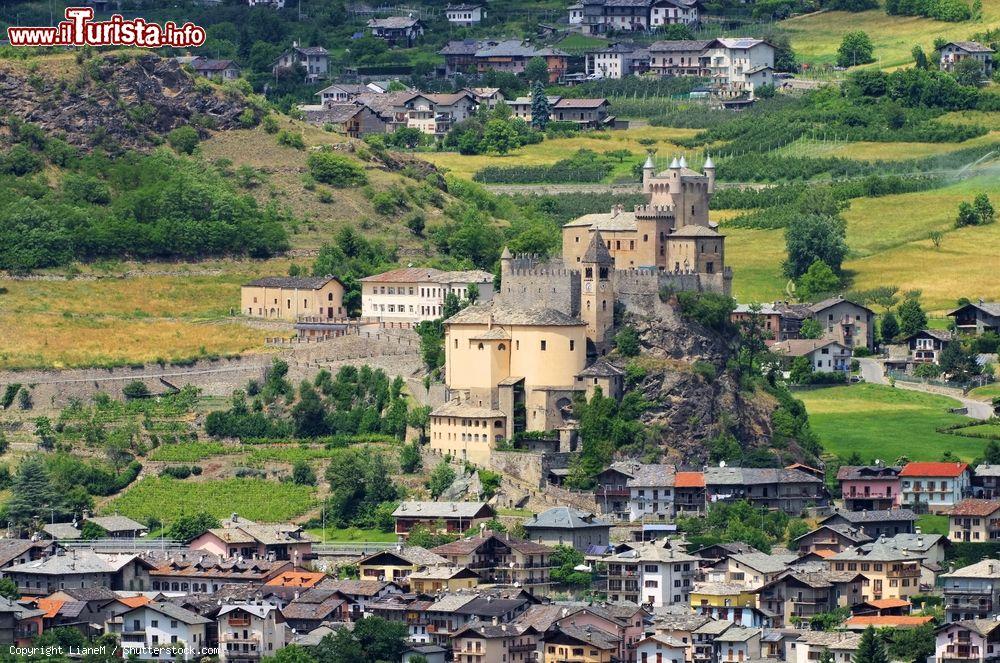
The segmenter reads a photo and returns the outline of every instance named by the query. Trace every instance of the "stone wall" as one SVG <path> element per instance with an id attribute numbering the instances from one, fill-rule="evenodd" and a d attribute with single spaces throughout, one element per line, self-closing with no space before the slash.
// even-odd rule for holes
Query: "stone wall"
<path id="1" fill-rule="evenodd" d="M 550 470 L 568 467 L 570 459 L 576 454 L 568 453 L 538 453 L 514 451 L 502 451 L 492 450 L 490 454 L 490 469 L 515 478 L 524 483 L 540 488 L 547 488 L 547 476 Z"/>
<path id="2" fill-rule="evenodd" d="M 513 269 L 503 274 L 500 292 L 495 296 L 501 303 L 517 306 L 523 306 L 527 303 L 534 307 L 553 308 L 569 315 L 579 315 L 580 289 L 580 271 L 542 265 L 536 268 L 526 269 Z"/>

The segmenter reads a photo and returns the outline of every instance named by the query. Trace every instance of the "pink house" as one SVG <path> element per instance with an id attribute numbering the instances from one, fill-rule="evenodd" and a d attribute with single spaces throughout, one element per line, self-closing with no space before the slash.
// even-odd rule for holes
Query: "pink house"
<path id="1" fill-rule="evenodd" d="M 844 466 L 839 469 L 837 478 L 839 482 L 846 509 L 852 511 L 877 510 L 886 510 L 900 507 L 900 483 L 899 474 L 903 468 L 896 466 L 874 465 L 876 466 Z"/>
<path id="2" fill-rule="evenodd" d="M 287 523 L 271 524 L 260 524 L 233 514 L 230 518 L 222 522 L 222 527 L 207 530 L 193 539 L 189 544 L 190 549 L 204 551 L 223 557 L 241 557 L 247 560 L 254 559 L 281 561 L 291 561 L 294 566 L 299 566 L 312 557 L 313 539 L 297 525 Z"/>

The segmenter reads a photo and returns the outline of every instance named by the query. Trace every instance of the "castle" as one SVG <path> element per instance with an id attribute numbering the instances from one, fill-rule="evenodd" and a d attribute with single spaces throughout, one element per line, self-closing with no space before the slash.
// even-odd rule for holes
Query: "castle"
<path id="1" fill-rule="evenodd" d="M 575 427 L 571 405 L 578 392 L 590 395 L 597 386 L 608 396 L 622 393 L 622 372 L 601 358 L 611 346 L 615 306 L 648 314 L 656 309 L 662 289 L 729 293 L 732 274 L 724 265 L 724 238 L 708 221 L 708 203 L 714 187 L 714 165 L 707 159 L 704 175 L 688 169 L 683 159 L 674 159 L 668 170 L 656 175 L 651 157 L 644 165 L 643 188 L 650 201 L 628 213 L 618 207 L 607 214 L 588 214 L 563 226 L 563 259 L 544 260 L 532 255 L 514 255 L 506 248 L 501 257 L 501 286 L 489 303 L 471 305 L 445 321 L 445 378 L 448 401 L 430 414 L 430 447 L 453 456 L 486 466 L 493 446 L 523 431 L 572 431 Z"/>

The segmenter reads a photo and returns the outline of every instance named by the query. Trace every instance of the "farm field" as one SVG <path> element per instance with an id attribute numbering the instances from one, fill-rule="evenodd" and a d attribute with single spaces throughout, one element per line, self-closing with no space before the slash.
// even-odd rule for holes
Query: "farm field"
<path id="1" fill-rule="evenodd" d="M 673 139 L 690 137 L 697 133 L 698 129 L 689 129 L 658 127 L 639 127 L 625 131 L 614 131 L 547 140 L 518 149 L 505 156 L 489 155 L 462 155 L 455 152 L 435 152 L 419 153 L 420 157 L 458 177 L 471 179 L 476 172 L 486 166 L 514 166 L 547 165 L 568 157 L 580 149 L 588 149 L 599 153 L 614 150 L 626 149 L 638 156 L 649 150 L 657 150 L 661 157 L 668 155 L 673 151 L 680 153 L 685 150 L 673 143 Z M 644 145 L 639 140 L 655 140 L 656 144 Z"/>
<path id="2" fill-rule="evenodd" d="M 989 134 L 957 143 L 899 142 L 842 141 L 801 138 L 777 150 L 776 154 L 787 156 L 812 157 L 835 157 L 866 161 L 887 160 L 907 160 L 949 153 L 962 149 L 984 146 L 996 143 L 1000 136 L 1000 132 L 993 130 Z"/>
<path id="3" fill-rule="evenodd" d="M 870 384 L 858 384 L 799 391 L 795 393 L 806 405 L 812 427 L 820 438 L 826 453 L 846 457 L 857 450 L 868 463 L 876 457 L 890 464 L 903 455 L 914 461 L 937 461 L 947 449 L 967 462 L 981 454 L 987 441 L 937 432 L 937 428 L 969 421 L 965 416 L 948 413 L 946 409 L 959 406 L 958 402 L 948 397 Z"/>
<path id="4" fill-rule="evenodd" d="M 969 397 L 979 400 L 990 401 L 994 398 L 1000 397 L 1000 383 L 992 383 L 994 384 L 987 385 L 973 389 L 969 393 Z"/>
<path id="5" fill-rule="evenodd" d="M 946 515 L 932 514 L 923 514 L 918 517 L 916 525 L 920 528 L 922 533 L 929 534 L 938 534 L 946 537 L 948 533 L 948 518 Z"/>
<path id="6" fill-rule="evenodd" d="M 855 13 L 840 11 L 823 11 L 791 18 L 777 23 L 778 27 L 789 34 L 792 46 L 801 62 L 813 64 L 835 64 L 838 47 L 844 34 L 851 31 L 860 30 L 867 32 L 873 41 L 876 61 L 872 67 L 891 68 L 908 64 L 912 61 L 911 48 L 919 43 L 926 51 L 931 50 L 935 38 L 941 37 L 947 40 L 967 40 L 972 33 L 991 29 L 1000 25 L 1000 0 L 983 0 L 983 21 L 976 23 L 948 23 L 920 17 L 888 16 L 882 8 Z"/>
<path id="7" fill-rule="evenodd" d="M 306 513 L 314 504 L 314 487 L 260 479 L 231 479 L 196 481 L 157 477 L 145 477 L 103 507 L 106 513 L 118 512 L 143 523 L 152 516 L 167 525 L 182 515 L 191 515 L 203 511 L 222 519 L 235 512 L 249 519 L 267 522 L 284 522 Z"/>

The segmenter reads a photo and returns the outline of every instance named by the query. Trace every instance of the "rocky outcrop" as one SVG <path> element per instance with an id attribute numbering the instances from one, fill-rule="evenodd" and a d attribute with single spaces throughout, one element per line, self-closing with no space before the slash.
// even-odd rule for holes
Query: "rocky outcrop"
<path id="1" fill-rule="evenodd" d="M 239 126 L 238 117 L 248 107 L 240 95 L 226 95 L 208 85 L 196 85 L 194 77 L 185 71 L 173 60 L 148 55 L 135 58 L 115 56 L 100 57 L 84 61 L 76 78 L 53 78 L 38 74 L 23 74 L 12 68 L 0 68 L 0 114 L 8 114 L 37 125 L 50 134 L 64 136 L 67 141 L 80 147 L 90 148 L 100 145 L 106 149 L 150 147 L 162 142 L 162 135 L 197 118 L 197 125 L 225 129 Z"/>

